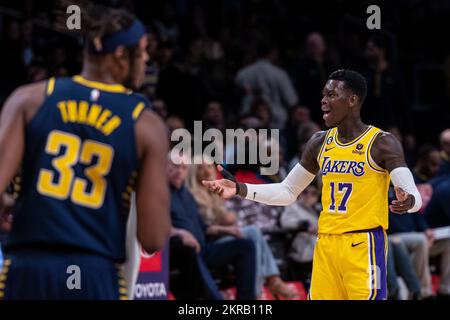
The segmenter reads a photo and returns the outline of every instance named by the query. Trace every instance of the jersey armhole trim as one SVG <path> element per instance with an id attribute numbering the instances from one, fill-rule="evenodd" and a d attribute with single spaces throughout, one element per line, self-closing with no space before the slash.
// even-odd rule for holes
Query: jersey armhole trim
<path id="1" fill-rule="evenodd" d="M 379 131 L 375 133 L 371 139 L 368 146 L 366 156 L 366 160 L 370 168 L 376 172 L 381 173 L 386 173 L 387 171 L 379 166 L 373 159 L 371 155 L 371 150 L 374 142 L 377 136 L 381 134 L 382 131 Z"/>
<path id="2" fill-rule="evenodd" d="M 145 108 L 145 103 L 143 102 L 139 102 L 135 107 L 132 113 L 132 116 L 133 120 L 137 120 L 138 119 L 142 112 Z"/>
<path id="3" fill-rule="evenodd" d="M 322 143 L 318 156 L 317 156 L 316 160 L 320 168 L 320 160 L 323 153 L 323 151 L 326 145 L 327 140 L 333 129 L 329 129 L 326 134 Z"/>
<path id="4" fill-rule="evenodd" d="M 48 80 L 46 90 L 46 95 L 49 96 L 53 93 L 55 84 L 55 79 L 56 78 L 52 77 Z"/>

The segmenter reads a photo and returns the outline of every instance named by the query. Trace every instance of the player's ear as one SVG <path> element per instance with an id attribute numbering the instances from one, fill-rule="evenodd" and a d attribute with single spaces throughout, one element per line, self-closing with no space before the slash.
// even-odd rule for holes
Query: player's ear
<path id="1" fill-rule="evenodd" d="M 92 42 L 94 46 L 96 51 L 99 52 L 101 51 L 103 47 L 102 45 L 101 38 L 97 36 L 98 37 L 93 38 Z"/>
<path id="2" fill-rule="evenodd" d="M 118 46 L 115 50 L 113 54 L 116 59 L 121 60 L 127 57 L 126 51 L 124 46 Z"/>
<path id="3" fill-rule="evenodd" d="M 354 107 L 358 104 L 359 98 L 357 95 L 353 94 L 351 95 L 350 95 L 349 99 L 349 103 L 350 107 Z"/>
<path id="4" fill-rule="evenodd" d="M 113 53 L 113 57 L 114 59 L 117 63 L 121 70 L 125 72 L 125 74 L 128 74 L 130 68 L 130 64 L 127 49 L 123 46 L 118 46 Z"/>

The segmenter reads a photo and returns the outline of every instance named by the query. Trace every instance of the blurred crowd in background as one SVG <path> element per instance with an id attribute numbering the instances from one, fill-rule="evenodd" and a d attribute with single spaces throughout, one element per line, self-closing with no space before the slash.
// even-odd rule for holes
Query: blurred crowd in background
<path id="1" fill-rule="evenodd" d="M 425 201 L 420 215 L 390 215 L 388 273 L 389 297 L 416 299 L 450 295 L 450 239 L 436 238 L 433 229 L 450 225 L 450 93 L 450 42 L 450 2 L 442 0 L 430 1 L 404 0 L 395 2 L 378 0 L 382 16 L 382 30 L 368 31 L 366 9 L 373 1 L 352 1 L 236 0 L 165 0 L 157 1 L 107 0 L 98 2 L 111 6 L 126 8 L 142 20 L 150 32 L 149 55 L 145 81 L 140 91 L 149 98 L 154 110 L 166 121 L 168 134 L 179 128 L 193 129 L 194 120 L 201 120 L 204 128 L 280 129 L 280 172 L 273 176 L 261 176 L 258 165 L 237 165 L 227 167 L 241 182 L 260 183 L 281 181 L 298 160 L 306 142 L 316 131 L 325 129 L 320 108 L 323 87 L 330 73 L 338 68 L 351 68 L 364 75 L 368 84 L 368 95 L 362 110 L 363 121 L 395 134 L 403 144 L 406 158 Z M 220 298 L 219 288 L 226 287 L 228 279 L 239 289 L 238 298 L 261 297 L 264 284 L 275 295 L 290 299 L 297 295 L 284 281 L 300 280 L 308 289 L 320 203 L 320 180 L 316 181 L 303 192 L 296 203 L 289 207 L 270 207 L 240 199 L 224 202 L 201 187 L 200 179 L 214 179 L 217 174 L 213 166 L 169 163 L 168 177 L 172 190 L 171 289 L 177 298 Z M 55 76 L 59 77 L 75 75 L 81 70 L 83 41 L 70 33 L 55 30 L 54 1 L 22 0 L 0 5 L 0 103 L 18 86 Z M 253 252 L 257 258 L 244 264 L 235 262 Z M 257 273 L 257 280 L 248 279 L 249 275 Z"/>

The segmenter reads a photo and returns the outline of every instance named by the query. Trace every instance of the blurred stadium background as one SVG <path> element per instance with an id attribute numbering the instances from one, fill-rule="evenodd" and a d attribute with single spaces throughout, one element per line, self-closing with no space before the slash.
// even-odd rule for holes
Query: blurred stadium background
<path id="1" fill-rule="evenodd" d="M 104 0 L 95 2 L 114 7 L 124 7 L 140 18 L 150 30 L 149 61 L 144 84 L 140 91 L 152 101 L 154 109 L 166 122 L 169 133 L 178 128 L 193 129 L 193 120 L 203 120 L 203 128 L 276 128 L 281 130 L 281 169 L 279 175 L 268 177 L 258 176 L 256 167 L 244 166 L 231 168 L 232 172 L 249 182 L 279 181 L 296 161 L 306 140 L 316 131 L 324 128 L 320 108 L 321 92 L 329 73 L 339 68 L 350 68 L 362 73 L 367 79 L 369 91 L 363 110 L 363 120 L 395 134 L 402 141 L 409 166 L 414 169 L 417 183 L 442 189 L 437 200 L 447 204 L 447 209 L 437 209 L 439 218 L 428 218 L 425 206 L 426 227 L 417 227 L 404 220 L 391 222 L 393 238 L 398 233 L 411 232 L 422 233 L 430 240 L 425 230 L 450 225 L 448 175 L 450 171 L 450 132 L 444 132 L 450 124 L 450 0 L 353 1 L 239 0 L 160 0 L 156 1 Z M 68 31 L 55 29 L 57 1 L 0 1 L 0 106 L 16 86 L 45 79 L 52 76 L 70 76 L 80 73 L 82 57 L 82 39 Z M 296 235 L 313 230 L 314 219 L 292 227 L 283 225 L 284 208 L 246 207 L 246 203 L 227 203 L 237 214 L 239 226 L 256 225 L 263 231 L 275 256 L 282 279 L 301 284 L 307 290 L 310 261 L 298 259 L 294 255 Z M 429 253 L 424 257 L 433 277 L 433 292 L 437 292 L 445 268 L 440 263 L 443 254 L 450 261 L 448 250 L 433 257 Z M 303 211 L 317 214 L 320 209 L 319 184 L 299 200 Z M 366 7 L 375 3 L 381 7 L 381 30 L 368 30 Z M 211 270 L 220 287 L 225 290 L 228 286 L 230 270 Z M 410 292 L 402 298 L 414 298 L 412 280 L 403 275 L 397 265 L 398 281 Z M 428 297 L 422 275 L 415 273 L 422 290 L 421 297 Z M 175 283 L 180 275 L 175 269 L 170 271 Z M 415 271 L 421 262 L 411 260 Z M 433 201 L 431 192 L 427 189 L 427 200 Z M 3 230 L 2 239 L 8 236 Z"/>

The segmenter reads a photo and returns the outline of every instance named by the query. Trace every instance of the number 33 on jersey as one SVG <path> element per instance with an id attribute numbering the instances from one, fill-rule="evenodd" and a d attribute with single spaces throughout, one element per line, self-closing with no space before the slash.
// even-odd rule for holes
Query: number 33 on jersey
<path id="1" fill-rule="evenodd" d="M 48 154 L 56 156 L 52 162 L 56 174 L 51 170 L 45 169 L 41 169 L 38 179 L 37 189 L 40 194 L 49 196 L 64 200 L 69 197 L 74 203 L 95 209 L 101 207 L 103 203 L 107 184 L 104 178 L 110 171 L 114 153 L 113 148 L 109 145 L 91 140 L 86 140 L 82 144 L 78 136 L 60 131 L 56 130 L 50 132 L 45 149 Z M 79 163 L 87 166 L 84 170 L 85 179 L 77 177 L 75 177 L 73 166 Z M 57 156 L 64 147 L 65 151 L 62 155 Z M 90 191 L 86 190 L 89 182 L 91 185 Z M 98 159 L 94 165 L 94 157 Z M 57 174 L 59 179 L 54 179 Z"/>

